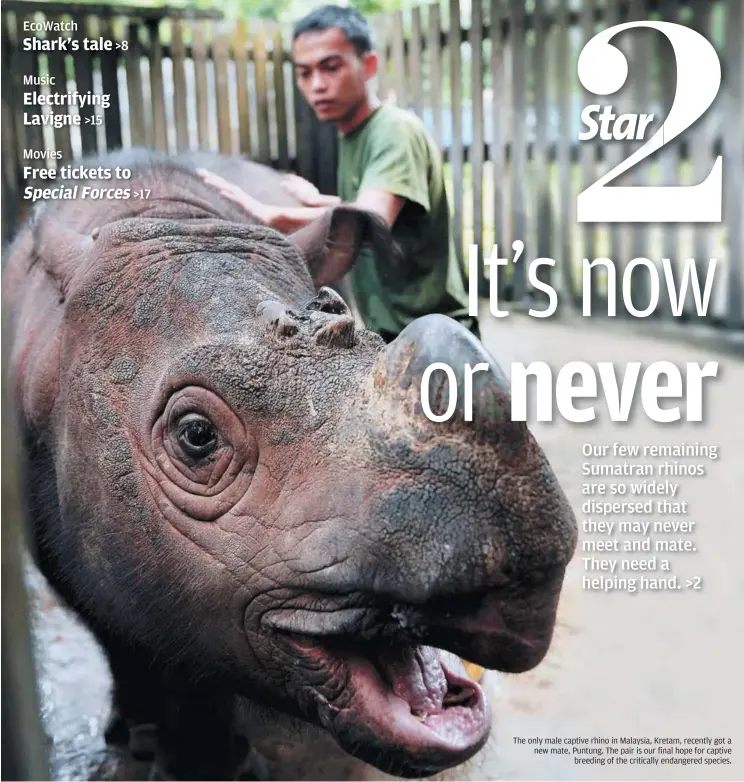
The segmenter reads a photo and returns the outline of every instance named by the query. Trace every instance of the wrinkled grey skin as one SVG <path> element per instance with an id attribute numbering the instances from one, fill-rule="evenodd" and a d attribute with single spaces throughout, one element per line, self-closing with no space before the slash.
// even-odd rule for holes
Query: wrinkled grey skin
<path id="1" fill-rule="evenodd" d="M 344 751 L 384 771 L 410 777 L 431 775 L 469 759 L 483 746 L 490 730 L 484 695 L 475 684 L 464 689 L 454 655 L 492 669 L 524 672 L 541 663 L 551 641 L 564 572 L 576 545 L 576 520 L 550 466 L 526 425 L 509 420 L 509 388 L 494 360 L 466 330 L 443 315 L 417 320 L 391 345 L 355 326 L 344 300 L 327 288 L 351 268 L 364 242 L 375 245 L 384 274 L 401 274 L 386 231 L 375 217 L 346 206 L 287 238 L 253 222 L 194 174 L 194 165 L 209 167 L 253 193 L 277 204 L 283 197 L 275 173 L 257 165 L 209 155 L 169 160 L 142 151 L 114 155 L 104 165 L 131 165 L 133 177 L 125 186 L 151 189 L 150 199 L 43 204 L 11 248 L 4 274 L 5 306 L 13 309 L 14 346 L 10 371 L 19 407 L 27 465 L 25 482 L 38 564 L 52 585 L 87 623 L 107 653 L 116 685 L 110 740 L 125 743 L 143 723 L 157 726 L 157 763 L 161 773 L 180 779 L 233 779 L 248 747 L 234 735 L 237 699 L 248 699 L 326 729 Z M 445 424 L 426 420 L 420 403 L 421 374 L 432 361 L 449 362 L 461 381 L 457 413 Z M 393 680 L 405 686 L 422 675 L 414 661 L 398 678 L 385 678 L 407 653 L 410 659 L 438 662 L 429 694 L 446 673 L 446 692 L 467 695 L 467 704 L 412 706 L 412 697 L 393 697 Z M 474 422 L 464 422 L 462 401 L 463 364 L 489 363 L 491 370 L 475 374 Z M 443 373 L 435 373 L 431 393 L 435 413 L 448 406 Z M 453 653 L 411 658 L 426 646 Z"/>

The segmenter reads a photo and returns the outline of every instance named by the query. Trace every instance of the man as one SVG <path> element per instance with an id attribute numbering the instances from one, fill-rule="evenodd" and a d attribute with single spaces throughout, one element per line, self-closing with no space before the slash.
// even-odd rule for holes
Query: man
<path id="1" fill-rule="evenodd" d="M 306 207 L 288 208 L 262 204 L 210 172 L 201 174 L 257 219 L 285 233 L 296 230 L 340 201 L 349 202 L 378 214 L 389 224 L 403 260 L 400 275 L 383 274 L 372 253 L 363 252 L 348 275 L 351 288 L 365 325 L 391 342 L 413 319 L 431 313 L 442 313 L 457 319 L 479 337 L 477 319 L 469 317 L 467 293 L 450 232 L 450 217 L 440 152 L 419 119 L 409 111 L 381 102 L 369 84 L 377 73 L 378 61 L 367 22 L 354 8 L 326 5 L 316 8 L 293 26 L 292 56 L 298 87 L 320 121 L 335 123 L 339 133 L 338 197 L 321 195 L 310 182 L 289 174 L 283 184 Z"/>

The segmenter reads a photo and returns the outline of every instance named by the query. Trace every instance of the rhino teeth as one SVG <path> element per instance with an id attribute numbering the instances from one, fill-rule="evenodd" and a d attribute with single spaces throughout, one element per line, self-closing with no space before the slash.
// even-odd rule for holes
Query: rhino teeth
<path id="1" fill-rule="evenodd" d="M 428 716 L 425 712 L 414 710 L 413 709 L 412 714 L 412 715 L 416 720 L 420 722 L 424 722 Z"/>

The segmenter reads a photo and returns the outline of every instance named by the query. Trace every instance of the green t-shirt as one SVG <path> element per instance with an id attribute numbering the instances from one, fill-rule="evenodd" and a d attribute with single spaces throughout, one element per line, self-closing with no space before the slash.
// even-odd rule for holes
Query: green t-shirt
<path id="1" fill-rule="evenodd" d="M 361 190 L 368 188 L 384 189 L 407 200 L 392 229 L 394 240 L 402 252 L 397 264 L 374 256 L 370 250 L 362 252 L 348 276 L 352 290 L 365 324 L 371 330 L 398 333 L 411 321 L 426 314 L 439 313 L 467 320 L 468 298 L 450 232 L 450 217 L 441 156 L 433 140 L 415 113 L 384 103 L 361 125 L 339 139 L 338 194 L 344 202 L 354 201 Z"/>

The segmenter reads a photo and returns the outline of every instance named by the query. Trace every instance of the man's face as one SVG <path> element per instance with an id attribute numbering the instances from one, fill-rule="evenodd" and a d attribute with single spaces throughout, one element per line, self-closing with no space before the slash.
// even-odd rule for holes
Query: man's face
<path id="1" fill-rule="evenodd" d="M 298 88 L 313 109 L 318 119 L 325 122 L 341 122 L 354 113 L 366 96 L 366 81 L 374 75 L 376 63 L 375 55 L 371 53 L 360 56 L 340 28 L 333 27 L 322 31 L 305 32 L 294 41 L 292 51 Z"/>

